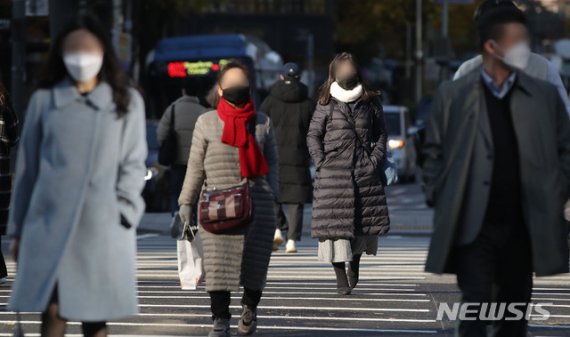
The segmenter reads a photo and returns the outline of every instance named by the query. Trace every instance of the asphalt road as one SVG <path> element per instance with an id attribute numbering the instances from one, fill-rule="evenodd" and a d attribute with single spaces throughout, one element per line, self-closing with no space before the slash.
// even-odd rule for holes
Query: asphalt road
<path id="1" fill-rule="evenodd" d="M 455 322 L 435 320 L 439 302 L 453 303 L 460 298 L 452 276 L 436 276 L 422 272 L 430 236 L 410 232 L 411 236 L 394 234 L 380 238 L 380 250 L 378 256 L 365 256 L 362 261 L 361 281 L 353 295 L 342 297 L 336 295 L 334 275 L 331 267 L 318 261 L 316 257 L 316 242 L 305 235 L 298 254 L 289 254 L 279 251 L 272 258 L 267 286 L 259 309 L 259 336 L 324 337 L 367 336 L 453 336 Z M 116 336 L 207 336 L 210 320 L 208 295 L 203 288 L 193 291 L 179 290 L 176 268 L 175 242 L 162 233 L 166 227 L 164 215 L 148 215 L 142 225 L 148 228 L 139 235 L 138 271 L 139 277 L 138 287 L 141 315 L 111 324 L 111 333 Z M 552 303 L 545 307 L 553 314 L 548 321 L 531 321 L 531 336 L 570 336 L 570 275 L 535 279 L 533 298 L 535 302 Z M 430 215 L 416 185 L 394 187 L 388 194 L 394 215 L 405 214 L 407 209 Z M 11 277 L 7 286 L 0 286 L 0 336 L 11 336 L 15 315 L 2 309 L 10 294 Z M 23 314 L 24 326 L 28 336 L 38 336 L 39 320 L 38 314 Z M 233 333 L 240 311 L 239 304 L 240 292 L 232 295 Z M 70 336 L 80 333 L 79 324 L 75 323 L 69 326 Z M 9 261 L 9 269 L 13 273 L 16 265 Z"/>

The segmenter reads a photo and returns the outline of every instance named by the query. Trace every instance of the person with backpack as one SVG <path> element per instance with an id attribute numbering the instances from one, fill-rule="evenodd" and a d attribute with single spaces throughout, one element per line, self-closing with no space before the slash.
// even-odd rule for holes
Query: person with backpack
<path id="1" fill-rule="evenodd" d="M 274 242 L 274 250 L 278 250 L 280 245 L 283 241 L 282 231 L 287 230 L 287 236 L 286 253 L 297 253 L 296 242 L 301 240 L 303 223 L 303 212 L 305 203 L 310 203 L 312 198 L 312 183 L 309 169 L 310 165 L 310 156 L 307 149 L 306 138 L 309 126 L 315 105 L 308 97 L 308 87 L 300 82 L 300 67 L 294 63 L 287 63 L 283 67 L 279 80 L 271 87 L 269 95 L 261 105 L 261 110 L 269 116 L 272 122 L 279 152 L 280 192 L 280 198 L 276 204 L 277 226 Z M 285 217 L 283 208 L 286 204 L 288 217 Z"/>
<path id="2" fill-rule="evenodd" d="M 198 117 L 208 110 L 200 104 L 199 98 L 193 95 L 195 88 L 189 85 L 190 81 L 185 81 L 182 90 L 182 96 L 168 106 L 160 120 L 157 132 L 158 141 L 161 146 L 161 157 L 164 157 L 164 152 L 170 152 L 171 154 L 164 163 L 165 158 L 160 158 L 161 164 L 170 166 L 170 178 L 169 182 L 170 196 L 170 207 L 172 214 L 178 210 L 178 198 L 180 194 L 186 171 L 188 159 L 193 137 L 194 128 Z"/>
<path id="3" fill-rule="evenodd" d="M 309 127 L 307 142 L 309 151 L 317 170 L 313 198 L 312 236 L 319 239 L 318 252 L 320 260 L 332 263 L 336 275 L 338 294 L 349 295 L 358 282 L 360 259 L 363 253 L 375 255 L 378 248 L 378 236 L 388 233 L 390 223 L 384 188 L 387 182 L 384 172 L 387 150 L 387 133 L 385 129 L 383 111 L 378 94 L 370 90 L 359 76 L 356 62 L 351 54 L 344 52 L 335 57 L 329 67 L 329 78 L 320 88 L 318 104 Z"/>

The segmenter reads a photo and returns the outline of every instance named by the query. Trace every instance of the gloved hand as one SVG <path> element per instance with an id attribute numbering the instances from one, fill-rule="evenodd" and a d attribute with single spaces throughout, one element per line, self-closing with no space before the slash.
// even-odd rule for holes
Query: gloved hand
<path id="1" fill-rule="evenodd" d="M 189 224 L 192 218 L 192 209 L 191 205 L 187 204 L 186 204 L 179 206 L 179 214 L 184 224 Z"/>

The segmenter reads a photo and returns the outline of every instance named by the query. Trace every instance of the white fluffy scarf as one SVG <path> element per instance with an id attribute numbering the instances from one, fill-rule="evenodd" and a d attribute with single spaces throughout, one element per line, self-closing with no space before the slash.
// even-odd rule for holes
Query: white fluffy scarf
<path id="1" fill-rule="evenodd" d="M 330 91 L 331 96 L 340 101 L 346 103 L 354 102 L 356 100 L 361 96 L 363 92 L 363 88 L 361 84 L 359 84 L 354 88 L 350 90 L 346 90 L 340 87 L 336 81 L 331 84 Z"/>

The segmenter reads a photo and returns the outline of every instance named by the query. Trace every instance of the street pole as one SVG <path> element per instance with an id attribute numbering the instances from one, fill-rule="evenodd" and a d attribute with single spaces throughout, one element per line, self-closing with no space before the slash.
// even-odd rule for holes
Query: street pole
<path id="1" fill-rule="evenodd" d="M 443 39 L 448 37 L 449 13 L 449 0 L 443 0 L 442 7 L 442 28 L 441 26 L 442 31 L 442 35 Z"/>
<path id="2" fill-rule="evenodd" d="M 122 0 L 114 0 L 112 1 L 113 5 L 113 28 L 114 34 L 118 34 L 121 30 L 122 22 L 123 24 L 122 11 L 122 4 L 123 6 Z"/>
<path id="3" fill-rule="evenodd" d="M 416 58 L 415 91 L 415 98 L 417 103 L 419 103 L 422 97 L 422 92 L 423 70 L 422 64 L 423 60 L 422 29 L 423 25 L 422 20 L 422 0 L 416 0 L 416 50 L 415 54 Z"/>
<path id="4" fill-rule="evenodd" d="M 25 14 L 25 0 L 13 0 L 12 15 L 12 23 L 11 40 L 12 44 L 11 59 L 12 64 L 11 69 L 11 98 L 14 109 L 19 113 L 22 113 L 24 108 L 25 90 L 25 76 L 26 70 L 25 65 L 26 55 Z"/>
<path id="5" fill-rule="evenodd" d="M 307 60 L 308 82 L 308 95 L 312 98 L 314 94 L 314 37 L 312 33 L 308 33 L 307 38 Z"/>
<path id="6" fill-rule="evenodd" d="M 449 70 L 449 49 L 447 48 L 448 44 L 448 35 L 449 17 L 449 0 L 443 0 L 442 5 L 442 24 L 441 28 L 442 40 L 444 44 L 445 48 L 445 61 L 442 65 L 440 69 L 440 74 L 441 78 L 448 78 Z"/>
<path id="7" fill-rule="evenodd" d="M 405 73 L 405 77 L 409 84 L 410 82 L 411 84 L 411 79 L 413 60 L 412 53 L 413 49 L 412 38 L 413 40 L 412 33 L 412 25 L 410 22 L 406 22 L 406 58 Z"/>

